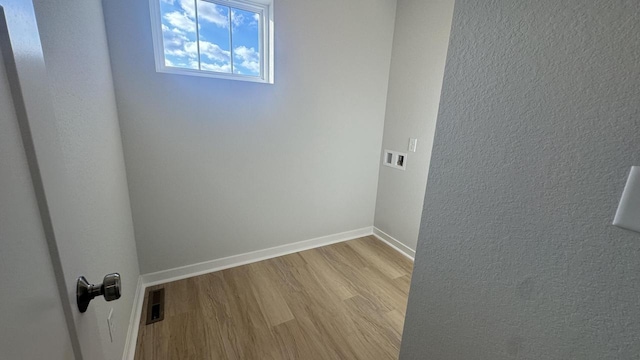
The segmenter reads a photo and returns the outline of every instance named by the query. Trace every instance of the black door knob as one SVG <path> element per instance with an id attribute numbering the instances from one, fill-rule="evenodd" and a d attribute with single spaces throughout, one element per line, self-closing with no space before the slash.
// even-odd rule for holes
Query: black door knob
<path id="1" fill-rule="evenodd" d="M 87 310 L 89 304 L 92 299 L 98 296 L 104 296 L 106 301 L 111 301 L 119 299 L 121 295 L 121 276 L 117 273 L 113 273 L 105 276 L 102 284 L 96 285 L 89 283 L 84 276 L 80 276 L 77 281 L 77 304 L 80 312 L 83 313 Z"/>

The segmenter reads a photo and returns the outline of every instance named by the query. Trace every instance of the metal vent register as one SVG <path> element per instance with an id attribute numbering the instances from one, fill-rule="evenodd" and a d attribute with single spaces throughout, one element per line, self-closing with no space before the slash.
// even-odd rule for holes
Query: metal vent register
<path id="1" fill-rule="evenodd" d="M 150 291 L 148 295 L 147 309 L 146 320 L 146 325 L 161 321 L 164 317 L 165 293 L 164 287 L 159 289 Z"/>

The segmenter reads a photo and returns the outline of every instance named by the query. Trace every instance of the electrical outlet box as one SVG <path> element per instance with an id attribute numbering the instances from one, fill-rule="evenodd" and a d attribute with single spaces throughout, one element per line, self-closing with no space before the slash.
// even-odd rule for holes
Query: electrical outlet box
<path id="1" fill-rule="evenodd" d="M 113 313 L 114 311 L 112 307 L 107 318 L 108 330 L 109 328 L 110 341 L 112 342 L 114 341 L 115 333 L 115 326 L 113 317 Z"/>
<path id="2" fill-rule="evenodd" d="M 383 165 L 387 166 L 401 170 L 406 170 L 407 154 L 395 151 L 388 150 L 384 150 L 383 157 Z"/>

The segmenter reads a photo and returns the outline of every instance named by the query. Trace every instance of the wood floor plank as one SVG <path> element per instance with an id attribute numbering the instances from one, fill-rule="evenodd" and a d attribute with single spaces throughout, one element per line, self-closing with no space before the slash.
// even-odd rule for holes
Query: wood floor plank
<path id="1" fill-rule="evenodd" d="M 349 241 L 152 287 L 146 291 L 164 287 L 166 299 L 165 320 L 149 325 L 144 324 L 147 302 L 146 294 L 135 353 L 135 360 L 188 359 L 278 360 L 287 359 L 353 359 L 357 360 L 397 359 L 399 350 L 412 265 L 410 261 L 375 238 L 367 237 Z"/>
<path id="2" fill-rule="evenodd" d="M 320 252 L 335 269 L 352 285 L 356 292 L 382 312 L 390 311 L 396 308 L 396 304 L 385 296 L 384 292 L 379 289 L 377 285 L 370 282 L 365 272 L 366 267 L 369 263 L 363 262 L 358 266 L 353 263 L 349 263 L 349 259 L 354 257 L 359 258 L 354 249 L 348 248 L 340 249 L 340 253 L 335 249 L 329 249 L 323 248 Z"/>
<path id="3" fill-rule="evenodd" d="M 402 294 L 408 295 L 410 287 L 411 277 L 410 275 L 407 275 L 394 279 L 394 282 L 399 289 L 404 293 Z"/>
<path id="4" fill-rule="evenodd" d="M 323 342 L 318 340 L 321 334 L 312 323 L 302 323 L 295 319 L 274 327 L 274 332 L 281 353 L 282 359 L 307 359 L 311 360 L 318 359 L 337 359 L 341 357 L 330 347 Z"/>
<path id="5" fill-rule="evenodd" d="M 174 359 L 200 359 L 204 358 L 203 354 L 205 350 L 202 346 L 205 344 L 204 337 L 204 323 L 196 321 L 196 314 L 187 312 L 172 316 L 165 319 L 162 329 L 168 331 L 169 353 L 169 358 Z"/>
<path id="6" fill-rule="evenodd" d="M 382 274 L 392 279 L 400 277 L 406 274 L 406 271 L 394 263 L 389 261 L 385 258 L 385 254 L 382 253 L 363 239 L 356 239 L 348 243 L 348 246 L 355 250 L 359 255 L 366 259 L 368 264 L 367 267 L 375 267 L 379 269 Z"/>
<path id="7" fill-rule="evenodd" d="M 398 338 L 401 338 L 404 322 L 405 315 L 406 311 L 396 309 L 391 311 L 384 314 L 385 319 L 392 324 L 391 330 L 396 332 Z"/>
<path id="8" fill-rule="evenodd" d="M 323 280 L 322 282 L 327 289 L 343 300 L 350 298 L 358 294 L 357 292 L 351 284 L 322 257 L 317 251 L 311 250 L 299 253 L 307 263 L 307 265 L 313 273 Z"/>
<path id="9" fill-rule="evenodd" d="M 255 297 L 269 325 L 272 327 L 294 319 L 293 315 L 288 306 L 281 293 L 277 291 L 276 284 L 277 280 L 270 276 L 268 265 L 263 262 L 260 262 L 248 265 L 251 270 L 250 277 L 252 287 L 255 293 Z"/>
<path id="10" fill-rule="evenodd" d="M 392 328 L 392 324 L 386 322 L 380 313 L 368 307 L 368 303 L 360 296 L 345 300 L 345 304 L 355 316 L 351 317 L 357 322 L 359 333 L 358 331 L 359 338 L 366 344 L 361 349 L 362 351 L 373 350 L 376 355 L 373 359 L 396 359 L 399 352 L 400 338 L 397 337 L 397 332 Z"/>
<path id="11" fill-rule="evenodd" d="M 369 285 L 369 291 L 382 302 L 384 302 L 392 310 L 406 307 L 407 295 L 403 293 L 396 283 L 392 280 L 385 278 L 383 274 L 376 268 L 366 268 L 361 271 L 362 276 L 365 278 Z"/>
<path id="12" fill-rule="evenodd" d="M 274 338 L 267 320 L 260 307 L 256 298 L 250 282 L 252 278 L 250 275 L 251 271 L 247 265 L 235 268 L 229 269 L 223 271 L 223 275 L 228 285 L 228 291 L 226 294 L 230 307 L 233 325 L 236 329 L 237 336 L 234 343 L 234 348 L 240 359 L 277 359 L 277 349 L 273 348 Z"/>
<path id="13" fill-rule="evenodd" d="M 202 276 L 196 278 L 200 296 L 198 297 L 202 311 L 203 321 L 205 326 L 207 346 L 211 351 L 211 355 L 215 355 L 213 359 L 240 359 L 236 350 L 237 348 L 235 341 L 238 335 L 232 319 L 230 307 L 225 293 L 227 290 L 222 273 L 214 273 L 209 276 Z"/>
<path id="14" fill-rule="evenodd" d="M 406 273 L 411 274 L 413 266 L 412 261 L 402 254 L 385 243 L 379 240 L 374 236 L 369 236 L 355 240 L 358 240 L 365 243 L 378 251 L 383 254 L 385 258 L 389 260 L 393 265 L 401 268 Z"/>
<path id="15" fill-rule="evenodd" d="M 296 319 L 302 324 L 308 325 L 313 324 L 320 334 L 318 338 L 327 349 L 330 349 L 338 355 L 334 358 L 345 359 L 350 359 L 357 358 L 356 353 L 351 345 L 343 340 L 346 335 L 356 330 L 355 327 L 348 314 L 345 313 L 345 308 L 341 298 L 327 291 L 320 285 L 322 282 L 310 268 L 304 268 L 308 271 L 300 271 L 297 275 L 299 280 L 304 283 L 310 285 L 303 291 L 291 293 L 287 296 L 287 301 L 290 305 Z"/>
<path id="16" fill-rule="evenodd" d="M 198 298 L 198 292 L 196 284 L 196 278 L 188 278 L 186 279 L 165 284 L 165 316 L 173 316 L 191 312 L 195 310 L 199 310 L 200 306 Z M 170 296 L 166 296 L 167 293 L 173 294 Z"/>

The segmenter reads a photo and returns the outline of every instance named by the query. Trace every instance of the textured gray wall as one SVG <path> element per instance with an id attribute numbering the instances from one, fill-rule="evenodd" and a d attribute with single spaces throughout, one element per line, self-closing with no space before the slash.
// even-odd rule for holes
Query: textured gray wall
<path id="1" fill-rule="evenodd" d="M 617 1 L 549 0 L 529 1 L 485 1 L 457 0 L 441 102 L 400 359 L 638 359 L 640 349 L 640 235 L 610 226 L 630 166 L 640 164 L 640 4 L 637 0 Z"/>
<path id="2" fill-rule="evenodd" d="M 415 251 L 417 241 L 433 139 L 441 91 L 454 3 L 454 0 L 399 0 L 397 5 L 393 47 L 382 148 L 408 153 L 407 167 L 404 171 L 380 165 L 374 226 L 388 234 Z M 408 152 L 409 137 L 418 138 L 417 152 Z"/>

